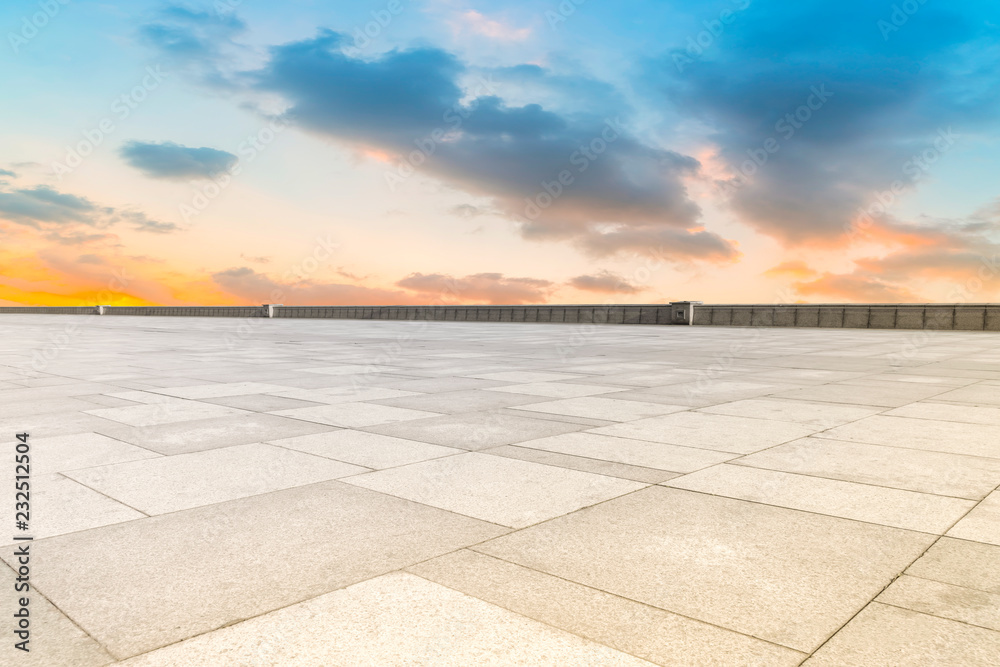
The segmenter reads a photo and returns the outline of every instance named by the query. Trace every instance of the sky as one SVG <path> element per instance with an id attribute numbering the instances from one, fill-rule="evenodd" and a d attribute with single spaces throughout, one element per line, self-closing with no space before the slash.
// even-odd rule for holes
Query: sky
<path id="1" fill-rule="evenodd" d="M 380 0 L 345 3 L 322 0 L 216 0 L 175 4 L 142 0 L 7 0 L 0 13 L 0 305 L 81 305 L 662 303 L 687 299 L 711 303 L 988 302 L 1000 299 L 1000 3 L 987 1 L 651 0 Z"/>

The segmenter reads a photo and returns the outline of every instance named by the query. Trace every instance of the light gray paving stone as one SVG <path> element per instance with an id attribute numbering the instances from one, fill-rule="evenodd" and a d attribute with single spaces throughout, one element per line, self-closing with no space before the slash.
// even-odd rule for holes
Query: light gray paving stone
<path id="1" fill-rule="evenodd" d="M 686 406 L 681 406 L 633 401 L 621 401 L 610 398 L 592 396 L 531 403 L 530 405 L 520 405 L 515 409 L 523 411 L 560 414 L 579 417 L 625 422 L 686 410 Z"/>
<path id="2" fill-rule="evenodd" d="M 0 647 L 0 664 L 21 667 L 99 667 L 113 663 L 114 659 L 102 647 L 36 591 L 27 592 L 31 627 L 27 653 L 16 648 L 13 644 L 22 640 L 13 634 L 13 630 L 8 630 Z M 0 598 L 0 613 L 5 620 L 12 619 L 19 608 L 20 591 L 15 591 L 16 574 L 9 566 L 0 563 L 0 585 L 5 593 Z"/>
<path id="3" fill-rule="evenodd" d="M 58 607 L 118 658 L 130 657 L 452 551 L 506 532 L 498 526 L 334 481 L 306 486 L 43 540 L 32 545 L 32 582 Z M 0 550 L 4 560 L 11 563 L 13 546 Z"/>
<path id="4" fill-rule="evenodd" d="M 748 399 L 702 408 L 701 412 L 793 422 L 824 429 L 855 421 L 882 412 L 881 408 L 850 405 L 763 398 L 765 399 Z"/>
<path id="5" fill-rule="evenodd" d="M 196 399 L 215 398 L 227 396 L 250 395 L 279 391 L 284 388 L 278 385 L 255 382 L 238 382 L 234 383 L 217 383 L 183 387 L 160 388 L 159 393 L 185 399 Z"/>
<path id="6" fill-rule="evenodd" d="M 653 484 L 671 479 L 681 474 L 662 470 L 600 460 L 513 445 L 506 445 L 479 451 L 485 454 L 499 456 L 586 472 Z"/>
<path id="7" fill-rule="evenodd" d="M 818 428 L 789 422 L 693 412 L 680 412 L 673 414 L 592 429 L 592 433 L 622 437 L 739 454 L 748 454 L 809 435 Z"/>
<path id="8" fill-rule="evenodd" d="M 514 444 L 539 437 L 582 430 L 588 428 L 586 424 L 571 423 L 503 414 L 495 412 L 480 412 L 461 415 L 446 415 L 437 417 L 364 428 L 370 432 L 469 450 L 475 450 L 509 444 Z"/>
<path id="9" fill-rule="evenodd" d="M 44 438 L 30 438 L 31 452 L 31 460 L 35 473 L 51 473 L 142 459 L 155 458 L 160 454 L 96 433 L 81 433 L 73 435 Z"/>
<path id="10" fill-rule="evenodd" d="M 877 415 L 817 433 L 817 437 L 848 441 L 895 446 L 907 448 L 995 458 L 1000 459 L 1000 441 L 996 426 L 894 416 Z"/>
<path id="11" fill-rule="evenodd" d="M 475 389 L 459 391 L 417 395 L 371 401 L 380 405 L 446 414 L 469 413 L 540 402 L 545 399 L 537 396 L 522 394 L 507 394 Z"/>
<path id="12" fill-rule="evenodd" d="M 116 464 L 64 473 L 70 478 L 150 515 L 177 511 L 329 480 L 365 472 L 370 469 L 266 444 L 248 444 L 140 461 Z"/>
<path id="13" fill-rule="evenodd" d="M 684 473 L 691 472 L 735 458 L 736 454 L 720 452 L 690 447 L 684 447 L 627 438 L 622 438 L 589 432 L 576 432 L 521 442 L 520 447 L 537 449 L 624 464 Z"/>
<path id="14" fill-rule="evenodd" d="M 935 536 L 658 486 L 651 487 L 474 547 L 477 551 L 591 587 L 806 652 L 813 651 L 846 622 L 932 542 Z"/>
<path id="15" fill-rule="evenodd" d="M 104 420 L 99 423 L 111 426 L 98 426 L 94 429 L 100 433 L 166 455 L 179 454 L 276 439 L 337 430 L 328 425 L 277 416 L 272 414 L 247 413 L 245 415 L 143 427 L 128 426 Z"/>
<path id="16" fill-rule="evenodd" d="M 378 425 L 412 420 L 440 415 L 438 413 L 362 402 L 348 403 L 279 411 L 273 414 L 310 422 L 350 428 Z"/>
<path id="17" fill-rule="evenodd" d="M 175 400 L 168 402 L 161 402 L 145 405 L 111 408 L 101 408 L 84 411 L 88 414 L 129 425 L 138 427 L 238 415 L 247 413 L 241 410 L 187 400 Z"/>
<path id="18" fill-rule="evenodd" d="M 435 445 L 362 431 L 343 429 L 330 432 L 269 441 L 271 444 L 373 469 L 385 469 L 461 453 L 465 450 Z"/>
<path id="19" fill-rule="evenodd" d="M 1000 651 L 1000 633 L 962 623 L 875 602 L 868 606 L 813 656 L 804 663 L 804 667 L 955 667 L 994 667 Z"/>
<path id="20" fill-rule="evenodd" d="M 58 473 L 40 474 L 31 474 L 30 487 L 30 530 L 27 534 L 38 540 L 50 537 L 142 518 L 143 513 L 104 495 Z M 4 526 L 15 526 L 15 508 L 12 487 L 10 503 L 4 503 L 0 510 L 0 520 Z M 16 543 L 11 531 L 0 534 L 0 544 L 7 545 Z"/>
<path id="21" fill-rule="evenodd" d="M 500 667 L 511 665 L 618 667 L 642 667 L 650 663 L 410 574 L 394 572 L 299 604 L 126 661 L 132 667 L 204 663 L 233 665 L 258 664 L 280 664 L 325 667 L 329 665 L 400 665 L 458 667 L 473 665 Z"/>
<path id="22" fill-rule="evenodd" d="M 1000 479 L 1000 460 L 995 459 L 814 438 L 805 438 L 735 460 L 736 464 L 890 487 L 914 491 L 976 500 L 980 500 L 994 488 Z"/>
<path id="23" fill-rule="evenodd" d="M 471 377 L 479 379 L 493 380 L 516 383 L 526 383 L 556 381 L 574 379 L 578 379 L 587 375 L 577 373 L 573 373 L 542 371 L 502 371 L 475 375 Z"/>
<path id="24" fill-rule="evenodd" d="M 946 387 L 916 385 L 911 383 L 897 383 L 898 386 L 881 386 L 831 383 L 823 385 L 796 389 L 775 393 L 775 397 L 812 401 L 888 407 L 898 407 L 946 392 Z"/>
<path id="25" fill-rule="evenodd" d="M 805 655 L 799 652 L 639 603 L 469 550 L 463 550 L 412 566 L 408 570 L 428 579 L 518 613 L 661 665 L 689 666 L 782 665 L 798 665 Z"/>
<path id="26" fill-rule="evenodd" d="M 530 525 L 643 488 L 642 483 L 518 460 L 470 452 L 455 456 L 432 460 L 407 466 L 344 478 L 344 482 L 448 510 L 501 525 L 518 528 Z"/>
<path id="27" fill-rule="evenodd" d="M 272 412 L 299 408 L 314 407 L 324 404 L 319 402 L 307 401 L 267 394 L 246 394 L 225 397 L 200 399 L 202 402 L 234 408 L 247 411 L 262 412 Z"/>
<path id="28" fill-rule="evenodd" d="M 974 501 L 816 477 L 734 465 L 719 465 L 668 481 L 665 485 L 694 491 L 861 521 L 910 530 L 942 534 L 975 505 Z"/>
<path id="29" fill-rule="evenodd" d="M 969 406 L 960 404 L 923 401 L 892 410 L 884 414 L 896 416 L 957 422 L 972 424 L 978 424 L 1000 426 L 1000 408 L 988 407 Z"/>
<path id="30" fill-rule="evenodd" d="M 570 398 L 608 394 L 625 390 L 625 388 L 605 385 L 583 384 L 573 384 L 566 382 L 535 382 L 537 383 L 516 384 L 486 389 L 490 391 L 556 398 Z"/>

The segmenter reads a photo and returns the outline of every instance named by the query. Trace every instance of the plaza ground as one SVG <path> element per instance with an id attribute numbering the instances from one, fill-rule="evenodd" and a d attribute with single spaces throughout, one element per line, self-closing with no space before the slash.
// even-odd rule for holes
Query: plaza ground
<path id="1" fill-rule="evenodd" d="M 573 665 L 922 665 L 996 665 L 1000 645 L 1000 333 L 387 321 L 1 315 L 0 320 L 0 439 L 4 453 L 0 580 L 0 663 L 14 665 Z M 14 650 L 14 434 L 27 431 L 31 447 L 31 654 Z"/>

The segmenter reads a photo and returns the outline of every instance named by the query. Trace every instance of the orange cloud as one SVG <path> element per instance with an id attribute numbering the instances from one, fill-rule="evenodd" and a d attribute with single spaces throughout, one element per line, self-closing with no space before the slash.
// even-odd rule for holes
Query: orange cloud
<path id="1" fill-rule="evenodd" d="M 840 274 L 824 273 L 816 280 L 795 282 L 795 290 L 804 296 L 834 297 L 834 299 L 855 302 L 882 303 L 915 302 L 924 300 L 907 288 L 882 281 L 878 279 L 856 274 Z"/>
<path id="2" fill-rule="evenodd" d="M 817 272 L 802 261 L 785 261 L 769 269 L 761 275 L 772 278 L 793 278 L 802 280 L 816 276 Z"/>

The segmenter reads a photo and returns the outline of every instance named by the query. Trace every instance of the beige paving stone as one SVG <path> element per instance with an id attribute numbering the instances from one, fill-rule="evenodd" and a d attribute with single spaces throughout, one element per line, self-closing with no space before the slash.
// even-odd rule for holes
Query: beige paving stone
<path id="1" fill-rule="evenodd" d="M 993 630 L 1000 631 L 1000 594 L 987 592 L 906 575 L 897 579 L 875 599 L 880 602 L 943 618 L 950 619 Z"/>
<path id="2" fill-rule="evenodd" d="M 179 454 L 276 439 L 332 431 L 337 429 L 328 425 L 277 416 L 272 414 L 246 413 L 240 416 L 209 419 L 144 427 L 134 427 L 103 420 L 94 429 L 100 433 L 166 455 Z"/>
<path id="3" fill-rule="evenodd" d="M 551 372 L 545 371 L 501 371 L 490 373 L 473 375 L 474 378 L 517 383 L 522 383 L 543 382 L 576 379 L 587 376 L 579 373 Z"/>
<path id="4" fill-rule="evenodd" d="M 202 402 L 234 408 L 242 410 L 258 412 L 271 412 L 298 408 L 315 407 L 324 403 L 312 401 L 307 401 L 267 394 L 246 394 L 226 397 L 201 399 Z"/>
<path id="5" fill-rule="evenodd" d="M 940 394 L 947 390 L 945 387 L 900 383 L 896 386 L 882 386 L 832 383 L 813 387 L 795 389 L 774 394 L 775 397 L 822 402 L 841 403 L 887 407 L 897 407 Z"/>
<path id="6" fill-rule="evenodd" d="M 536 383 L 516 384 L 486 389 L 489 391 L 530 395 L 554 398 L 570 398 L 606 394 L 623 391 L 623 387 L 587 384 L 571 384 L 567 382 L 538 382 Z"/>
<path id="7" fill-rule="evenodd" d="M 543 399 L 537 396 L 522 394 L 506 394 L 482 390 L 473 389 L 459 391 L 417 395 L 373 401 L 379 405 L 425 411 L 442 414 L 469 413 L 514 406 L 519 406 L 529 403 L 537 403 Z"/>
<path id="8" fill-rule="evenodd" d="M 984 498 L 1000 482 L 1000 460 L 988 458 L 815 438 L 805 438 L 735 460 L 736 464 L 883 486 L 925 493 L 977 500 Z"/>
<path id="9" fill-rule="evenodd" d="M 789 422 L 710 414 L 699 412 L 681 412 L 673 414 L 592 429 L 592 433 L 622 437 L 739 454 L 747 454 L 806 436 L 819 429 L 813 427 Z"/>
<path id="10" fill-rule="evenodd" d="M 889 411 L 886 415 L 893 416 L 908 417 L 985 425 L 1000 426 L 1000 408 L 972 406 L 952 403 L 945 403 L 922 401 Z"/>
<path id="11" fill-rule="evenodd" d="M 334 481 L 306 486 L 43 540 L 32 545 L 32 582 L 56 605 L 116 657 L 125 658 L 273 610 L 503 534 L 505 528 Z M 5 547 L 0 553 L 9 564 L 14 547 Z"/>
<path id="12" fill-rule="evenodd" d="M 763 399 L 748 399 L 702 408 L 700 412 L 793 422 L 822 429 L 830 428 L 877 414 L 883 409 L 860 406 L 765 398 Z"/>
<path id="13" fill-rule="evenodd" d="M 939 534 L 947 532 L 952 525 L 975 505 L 974 501 L 869 485 L 735 465 L 719 465 L 668 481 L 666 486 L 850 519 L 910 530 Z"/>
<path id="14" fill-rule="evenodd" d="M 349 403 L 279 411 L 273 414 L 301 420 L 341 427 L 357 427 L 370 426 L 437 416 L 439 413 L 360 402 L 356 403 Z"/>
<path id="15" fill-rule="evenodd" d="M 1000 459 L 1000 440 L 995 426 L 893 416 L 876 415 L 818 433 L 817 437 L 926 450 L 995 458 Z"/>
<path id="16" fill-rule="evenodd" d="M 701 407 L 774 393 L 788 388 L 788 385 L 768 382 L 752 382 L 717 378 L 713 375 L 707 374 L 701 377 L 696 377 L 686 383 L 640 389 L 637 393 L 657 395 L 674 404 L 692 407 Z"/>
<path id="17" fill-rule="evenodd" d="M 907 570 L 908 574 L 955 585 L 1000 594 L 1000 569 L 996 565 L 1000 560 L 1000 547 L 972 541 L 943 537 L 938 541 Z"/>
<path id="18" fill-rule="evenodd" d="M 478 412 L 462 415 L 449 415 L 371 427 L 363 429 L 370 432 L 470 450 L 475 450 L 520 442 L 545 436 L 582 430 L 588 428 L 586 424 L 573 423 L 518 416 L 493 412 Z"/>
<path id="19" fill-rule="evenodd" d="M 282 390 L 284 388 L 279 385 L 255 382 L 238 382 L 236 383 L 220 383 L 206 384 L 194 386 L 161 388 L 158 393 L 185 399 L 193 399 L 216 398 L 220 397 L 269 393 Z"/>
<path id="20" fill-rule="evenodd" d="M 653 484 L 671 479 L 681 474 L 662 470 L 600 460 L 513 445 L 502 446 L 479 451 L 485 454 L 500 456 L 586 472 Z"/>
<path id="21" fill-rule="evenodd" d="M 307 453 L 374 469 L 390 468 L 461 453 L 466 450 L 447 447 L 349 429 L 344 429 L 330 432 L 270 441 L 271 444 Z"/>
<path id="22" fill-rule="evenodd" d="M 963 539 L 991 544 L 1000 546 L 1000 491 L 994 491 L 984 499 L 965 517 L 961 520 L 948 532 L 949 536 Z"/>
<path id="23" fill-rule="evenodd" d="M 979 384 L 971 386 L 967 386 L 934 396 L 933 401 L 938 402 L 953 402 L 986 407 L 1000 407 L 1000 386 L 987 384 Z"/>
<path id="24" fill-rule="evenodd" d="M 177 399 L 173 401 L 134 406 L 111 408 L 101 408 L 84 411 L 88 414 L 133 426 L 148 426 L 246 414 L 246 411 L 194 401 Z"/>
<path id="25" fill-rule="evenodd" d="M 521 447 L 544 450 L 624 464 L 684 473 L 691 472 L 735 458 L 735 454 L 726 453 L 690 447 L 685 447 L 587 432 L 578 432 L 547 437 L 520 443 Z"/>
<path id="26" fill-rule="evenodd" d="M 798 665 L 806 655 L 796 651 L 616 596 L 469 550 L 463 550 L 412 566 L 408 570 L 428 579 L 512 611 L 661 665 L 700 667 L 704 666 L 767 665 Z"/>
<path id="27" fill-rule="evenodd" d="M 552 401 L 538 402 L 528 405 L 520 405 L 515 409 L 523 411 L 550 413 L 621 422 L 631 421 L 686 410 L 686 406 L 682 406 L 634 401 L 622 401 L 611 398 L 597 397 L 579 397 Z"/>
<path id="28" fill-rule="evenodd" d="M 575 582 L 805 652 L 814 650 L 883 588 L 936 538 L 930 535 L 674 489 L 659 486 L 646 489 L 477 546 L 474 550 Z"/>
<path id="29" fill-rule="evenodd" d="M 70 412 L 66 413 L 48 413 L 17 418 L 0 419 L 0 438 L 7 439 L 14 433 L 28 432 L 33 437 L 41 439 L 65 435 L 94 432 L 99 432 L 105 428 L 121 426 L 118 422 L 113 421 L 82 412 Z"/>
<path id="30" fill-rule="evenodd" d="M 36 474 L 31 474 L 29 498 L 30 502 L 29 523 L 30 529 L 27 533 L 37 540 L 49 537 L 144 518 L 144 514 L 60 474 Z M 16 519 L 15 514 L 13 482 L 11 482 L 10 501 L 0 506 L 0 525 L 13 527 Z M 0 544 L 7 545 L 15 543 L 12 534 L 18 532 L 11 529 L 0 534 Z M 10 477 L 13 481 L 13 471 Z"/>
<path id="31" fill-rule="evenodd" d="M 459 667 L 474 665 L 501 667 L 512 665 L 619 667 L 649 666 L 648 662 L 563 631 L 410 574 L 394 572 L 284 609 L 124 662 L 131 667 L 208 663 L 219 665 L 271 664 L 326 667 L 330 665 L 397 665 Z"/>
<path id="32" fill-rule="evenodd" d="M 958 622 L 874 602 L 867 607 L 813 656 L 804 663 L 804 667 L 996 667 L 996 656 L 1000 654 L 1000 633 Z"/>
<path id="33" fill-rule="evenodd" d="M 30 624 L 30 632 L 27 652 L 15 648 L 15 643 L 22 640 L 13 634 L 13 615 L 19 611 L 19 600 L 25 593 L 15 590 L 16 574 L 9 566 L 0 563 L 0 587 L 4 592 L 0 597 L 0 614 L 8 625 L 4 633 L 4 640 L 0 645 L 0 664 L 17 667 L 99 667 L 115 662 L 113 657 L 34 589 L 27 592 Z"/>
<path id="34" fill-rule="evenodd" d="M 333 387 L 316 389 L 285 389 L 279 392 L 274 392 L 275 396 L 307 401 L 328 405 L 411 396 L 419 396 L 417 392 L 399 390 L 382 387 L 362 386 Z"/>
<path id="35" fill-rule="evenodd" d="M 96 433 L 81 433 L 73 435 L 44 438 L 30 438 L 31 459 L 35 473 L 49 473 L 158 457 L 157 453 Z"/>
<path id="36" fill-rule="evenodd" d="M 328 480 L 365 472 L 370 469 L 265 444 L 248 444 L 199 452 L 92 468 L 64 473 L 70 478 L 150 515 L 171 512 Z"/>
<path id="37" fill-rule="evenodd" d="M 506 526 L 518 528 L 530 525 L 643 488 L 644 484 L 626 480 L 512 459 L 471 452 L 459 455 L 347 478 L 345 482 Z"/>
<path id="38" fill-rule="evenodd" d="M 14 419 L 38 415 L 54 413 L 63 413 L 77 411 L 83 411 L 93 409 L 94 405 L 82 400 L 72 397 L 60 397 L 44 400 L 35 399 L 12 401 L 0 404 L 0 419 Z"/>

